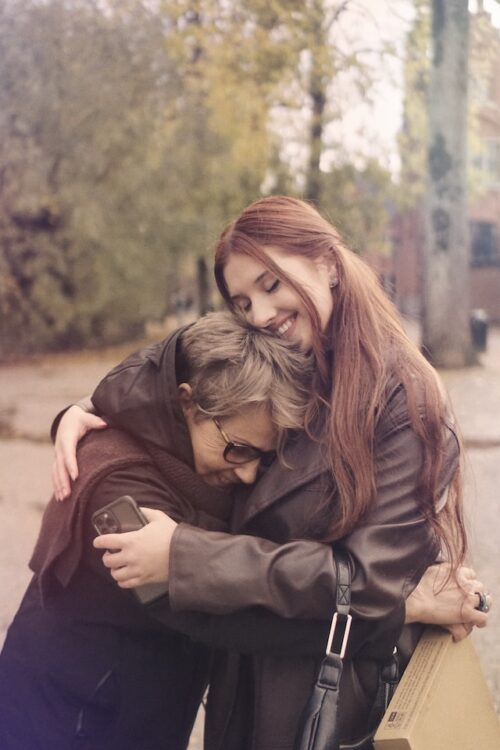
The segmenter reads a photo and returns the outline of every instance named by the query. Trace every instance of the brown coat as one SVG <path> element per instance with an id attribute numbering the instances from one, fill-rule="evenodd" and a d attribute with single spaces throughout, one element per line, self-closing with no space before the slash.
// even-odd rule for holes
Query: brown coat
<path id="1" fill-rule="evenodd" d="M 303 435 L 288 450 L 289 470 L 275 463 L 259 481 L 253 491 L 236 501 L 230 534 L 204 531 L 182 523 L 174 534 L 171 555 L 170 605 L 180 614 L 194 610 L 200 613 L 245 615 L 249 607 L 254 614 L 265 609 L 287 618 L 330 619 L 334 609 L 335 582 L 334 547 L 314 542 L 311 522 L 320 494 L 325 491 L 325 470 L 316 444 Z M 341 541 L 350 557 L 353 576 L 353 614 L 361 620 L 354 630 L 358 659 L 345 668 L 342 702 L 345 738 L 360 735 L 374 688 L 374 664 L 370 657 L 381 657 L 380 631 L 396 632 L 402 627 L 405 600 L 428 565 L 436 560 L 440 544 L 420 511 L 417 490 L 422 457 L 421 445 L 410 426 L 404 390 L 396 383 L 388 393 L 387 404 L 376 432 L 377 501 L 362 525 Z M 271 647 L 271 654 L 241 655 L 231 650 L 218 653 L 212 674 L 206 728 L 206 750 L 284 750 L 292 748 L 299 718 L 317 672 L 319 657 L 289 656 Z M 172 348 L 171 340 L 133 356 L 104 379 L 92 397 L 97 410 L 117 425 L 160 447 L 164 442 L 161 394 L 165 359 Z M 449 438 L 440 482 L 443 493 L 454 473 L 458 462 L 458 443 L 451 428 L 447 428 Z M 239 634 L 252 641 L 252 631 Z M 234 646 L 246 654 L 253 649 Z"/>
<path id="2" fill-rule="evenodd" d="M 300 537 L 315 506 L 324 478 L 317 457 L 317 446 L 304 436 L 293 448 L 289 457 L 293 469 L 286 471 L 276 464 L 261 480 L 247 502 L 236 509 L 233 526 L 234 535 L 201 531 L 188 525 L 180 525 L 174 535 L 171 556 L 170 602 L 175 611 L 195 609 L 220 614 L 254 605 L 265 607 L 285 617 L 327 617 L 334 611 L 335 567 L 323 548 L 314 541 L 288 541 Z M 359 617 L 397 623 L 403 612 L 402 604 L 428 565 L 435 561 L 440 547 L 431 528 L 418 509 L 417 490 L 422 448 L 409 424 L 404 391 L 395 386 L 377 433 L 376 449 L 378 497 L 375 506 L 363 524 L 341 542 L 352 560 L 352 612 Z M 244 735 L 250 750 L 282 750 L 292 748 L 298 722 L 318 669 L 318 660 L 264 655 L 254 657 L 247 663 L 235 654 L 223 654 L 216 662 L 212 677 L 207 719 L 206 746 L 209 750 L 240 748 L 237 738 Z M 360 735 L 375 686 L 372 662 L 358 660 L 345 667 L 342 703 L 345 739 Z M 458 442 L 450 428 L 440 490 L 444 492 L 457 466 Z M 254 701 L 251 724 L 244 729 L 242 722 L 246 712 L 237 704 L 251 695 Z M 370 656 L 369 641 L 362 656 Z"/>
<path id="3" fill-rule="evenodd" d="M 4 750 L 41 747 L 62 750 L 78 745 L 83 750 L 159 750 L 184 750 L 209 676 L 210 651 L 158 623 L 130 592 L 119 588 L 101 562 L 102 554 L 93 548 L 92 513 L 123 494 L 132 494 L 141 505 L 161 509 L 173 516 L 212 529 L 226 528 L 224 520 L 229 498 L 222 492 L 207 487 L 188 465 L 165 452 L 156 460 L 129 435 L 113 430 L 89 434 L 79 449 L 80 476 L 67 503 L 58 503 L 52 498 L 44 515 L 41 531 L 31 562 L 35 575 L 9 631 L 0 659 L 0 747 Z M 182 435 L 176 431 L 178 449 L 182 449 Z"/>

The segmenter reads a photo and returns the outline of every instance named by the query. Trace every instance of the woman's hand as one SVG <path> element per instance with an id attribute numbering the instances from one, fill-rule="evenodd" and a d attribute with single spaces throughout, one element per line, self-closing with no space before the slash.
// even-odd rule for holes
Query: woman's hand
<path id="1" fill-rule="evenodd" d="M 417 587 L 406 602 L 406 623 L 417 622 L 440 625 L 451 632 L 455 641 L 463 640 L 471 631 L 473 626 L 486 627 L 488 620 L 488 614 L 477 610 L 478 600 L 477 592 L 484 592 L 484 584 L 477 579 L 475 571 L 470 568 L 460 567 L 456 575 L 449 578 L 450 570 L 449 564 L 442 563 L 428 568 Z M 492 597 L 488 594 L 490 606 Z"/>
<path id="2" fill-rule="evenodd" d="M 107 550 L 103 556 L 103 564 L 110 569 L 112 576 L 121 588 L 134 588 L 146 583 L 160 583 L 167 582 L 169 577 L 169 557 L 171 540 L 177 525 L 170 517 L 161 511 L 147 508 L 140 508 L 149 523 L 141 529 L 136 531 L 123 533 L 100 535 L 94 541 L 94 548 Z"/>
<path id="3" fill-rule="evenodd" d="M 103 419 L 91 413 L 85 411 L 77 405 L 72 405 L 62 417 L 57 430 L 54 449 L 55 453 L 52 470 L 52 479 L 55 499 L 59 501 L 63 500 L 71 494 L 71 481 L 75 481 L 78 476 L 78 467 L 76 457 L 76 447 L 81 438 L 92 429 L 103 429 L 108 426 Z"/>

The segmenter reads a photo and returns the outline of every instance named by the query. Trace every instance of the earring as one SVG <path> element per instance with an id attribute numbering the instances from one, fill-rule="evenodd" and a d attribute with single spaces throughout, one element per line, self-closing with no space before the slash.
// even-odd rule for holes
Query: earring
<path id="1" fill-rule="evenodd" d="M 337 286 L 339 282 L 338 277 L 333 277 L 335 278 L 330 279 L 329 286 L 331 288 L 333 288 Z"/>

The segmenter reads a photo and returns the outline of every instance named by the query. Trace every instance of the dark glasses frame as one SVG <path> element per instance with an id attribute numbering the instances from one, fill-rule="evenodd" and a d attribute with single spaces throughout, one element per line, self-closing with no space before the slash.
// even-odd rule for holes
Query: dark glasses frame
<path id="1" fill-rule="evenodd" d="M 223 458 L 229 463 L 235 465 L 241 465 L 259 459 L 262 465 L 267 467 L 271 465 L 275 459 L 277 454 L 275 450 L 265 451 L 257 447 L 247 443 L 239 443 L 231 440 L 222 427 L 219 421 L 216 417 L 212 417 L 212 420 L 216 426 L 226 444 L 223 453 Z"/>

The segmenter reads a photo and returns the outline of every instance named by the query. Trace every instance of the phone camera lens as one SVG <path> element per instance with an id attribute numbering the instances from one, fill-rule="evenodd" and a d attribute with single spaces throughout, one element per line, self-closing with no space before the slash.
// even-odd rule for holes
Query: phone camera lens
<path id="1" fill-rule="evenodd" d="M 114 533 L 119 530 L 119 526 L 111 513 L 107 512 L 103 512 L 99 518 L 99 533 L 102 534 Z"/>

